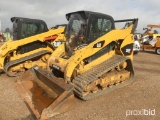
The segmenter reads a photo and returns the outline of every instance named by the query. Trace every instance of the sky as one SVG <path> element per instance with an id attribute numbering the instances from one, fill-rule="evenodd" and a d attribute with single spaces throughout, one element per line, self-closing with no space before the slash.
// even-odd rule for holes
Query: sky
<path id="1" fill-rule="evenodd" d="M 0 8 L 2 8 L 0 11 L 0 17 L 2 30 L 5 30 L 5 28 L 12 28 L 12 24 L 10 20 L 11 17 L 23 17 L 27 18 L 40 19 L 45 21 L 48 27 L 49 28 L 54 26 L 58 24 L 62 24 L 67 23 L 67 21 L 65 17 L 65 14 L 72 12 L 83 10 L 98 12 L 105 14 L 111 15 L 115 20 L 126 19 L 138 18 L 139 20 L 137 28 L 137 32 L 143 33 L 143 28 L 147 26 L 147 24 L 160 24 L 160 18 L 159 11 L 160 9 L 159 4 L 160 6 L 160 1 L 158 0 L 0 0 Z"/>

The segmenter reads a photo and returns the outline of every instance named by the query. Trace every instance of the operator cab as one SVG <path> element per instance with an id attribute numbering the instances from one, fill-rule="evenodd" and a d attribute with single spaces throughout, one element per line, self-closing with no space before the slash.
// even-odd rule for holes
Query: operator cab
<path id="1" fill-rule="evenodd" d="M 13 17 L 12 16 L 11 21 L 13 24 L 13 40 L 18 40 L 28 37 L 33 36 L 37 34 L 44 33 L 42 32 L 47 32 L 48 30 L 46 23 L 42 20 L 35 19 L 23 18 L 17 17 Z"/>
<path id="2" fill-rule="evenodd" d="M 79 12 L 75 12 L 66 14 L 66 17 L 69 22 L 65 32 L 66 38 L 66 47 L 67 51 L 71 54 L 73 53 L 75 49 L 78 49 L 94 41 L 100 37 L 107 33 L 111 30 L 115 29 L 114 21 L 112 17 L 108 15 L 95 12 L 85 11 L 77 11 Z"/>

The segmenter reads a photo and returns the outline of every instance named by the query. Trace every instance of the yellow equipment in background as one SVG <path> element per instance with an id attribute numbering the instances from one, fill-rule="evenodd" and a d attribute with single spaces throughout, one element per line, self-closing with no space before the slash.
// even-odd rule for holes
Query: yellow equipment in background
<path id="1" fill-rule="evenodd" d="M 160 56 L 160 34 L 158 34 L 158 33 L 155 29 L 153 32 L 152 28 L 160 28 L 160 25 L 154 25 L 150 24 L 146 26 L 148 27 L 143 30 L 147 29 L 146 30 L 143 34 L 142 41 L 143 46 L 143 50 L 147 50 L 146 49 L 150 50 L 154 50 L 156 54 L 159 54 Z"/>
<path id="2" fill-rule="evenodd" d="M 115 21 L 111 16 L 104 14 L 95 12 L 85 11 L 80 11 L 66 14 L 66 17 L 69 22 L 65 31 L 66 43 L 58 47 L 52 54 L 48 59 L 47 70 L 43 70 L 37 66 L 27 72 L 17 80 L 16 87 L 21 96 L 23 97 L 30 108 L 37 118 L 38 119 L 46 119 L 50 117 L 63 112 L 68 111 L 69 107 L 73 107 L 74 103 L 74 94 L 78 97 L 84 100 L 92 99 L 127 85 L 133 82 L 134 71 L 132 64 L 133 54 L 134 32 L 137 26 L 138 19 L 134 19 L 120 20 Z M 126 26 L 122 29 L 117 29 L 114 24 L 120 22 L 127 22 Z"/>
<path id="3" fill-rule="evenodd" d="M 43 69 L 46 68 L 46 62 L 52 52 L 61 44 L 65 41 L 64 32 L 65 26 L 63 25 L 60 27 L 56 26 L 56 27 L 49 30 L 46 28 L 46 24 L 42 21 L 33 19 L 23 18 L 24 19 L 20 18 L 15 17 L 17 18 L 12 18 L 13 24 L 14 31 L 13 34 L 13 40 L 10 40 L 4 43 L 0 48 L 0 70 L 5 72 L 8 76 L 15 76 L 20 75 L 20 73 L 25 71 L 31 68 L 36 65 L 37 65 L 43 68 Z"/>

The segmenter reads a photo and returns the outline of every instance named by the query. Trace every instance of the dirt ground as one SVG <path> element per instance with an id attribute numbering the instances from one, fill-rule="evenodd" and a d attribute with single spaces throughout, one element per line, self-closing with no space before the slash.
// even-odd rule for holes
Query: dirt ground
<path id="1" fill-rule="evenodd" d="M 155 53 L 150 51 L 148 52 L 141 52 L 134 56 L 134 63 L 133 61 L 135 72 L 135 81 L 131 84 L 127 86 L 117 90 L 104 95 L 95 99 L 87 101 L 83 101 L 76 98 L 76 103 L 75 108 L 63 114 L 50 118 L 50 120 L 160 120 L 160 56 L 155 54 Z M 21 98 L 16 91 L 14 86 L 15 80 L 6 76 L 4 73 L 0 77 L 0 115 L 0 120 L 34 120 L 28 109 Z"/>

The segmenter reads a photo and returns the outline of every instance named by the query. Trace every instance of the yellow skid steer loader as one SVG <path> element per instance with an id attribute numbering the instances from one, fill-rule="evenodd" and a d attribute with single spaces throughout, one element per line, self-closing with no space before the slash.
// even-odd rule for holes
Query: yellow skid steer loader
<path id="1" fill-rule="evenodd" d="M 0 72 L 4 71 L 8 76 L 17 76 L 29 69 L 35 65 L 37 65 L 43 68 L 46 68 L 46 62 L 49 56 L 58 46 L 59 45 L 63 43 L 65 39 L 64 36 L 63 32 L 64 34 L 65 25 L 60 25 L 55 27 L 51 29 L 48 29 L 46 24 L 44 21 L 40 20 L 25 18 L 14 17 L 10 19 L 13 23 L 13 40 L 10 40 L 4 43 L 0 48 Z"/>
<path id="2" fill-rule="evenodd" d="M 134 32 L 137 26 L 138 19 L 134 19 L 120 20 L 115 21 L 110 15 L 95 12 L 85 11 L 79 11 L 75 12 L 66 14 L 66 17 L 69 22 L 65 31 L 66 42 L 57 48 L 48 59 L 47 70 L 43 70 L 37 66 L 33 67 L 30 71 L 28 71 L 22 76 L 17 80 L 16 87 L 21 96 L 25 99 L 26 103 L 38 119 L 46 119 L 52 116 L 59 114 L 63 112 L 68 111 L 69 107 L 73 107 L 74 103 L 74 95 L 75 95 L 83 100 L 89 100 L 132 83 L 133 81 L 134 72 L 132 64 L 133 54 Z M 115 26 L 116 23 L 120 23 L 123 22 L 128 22 L 123 29 L 117 29 Z"/>

